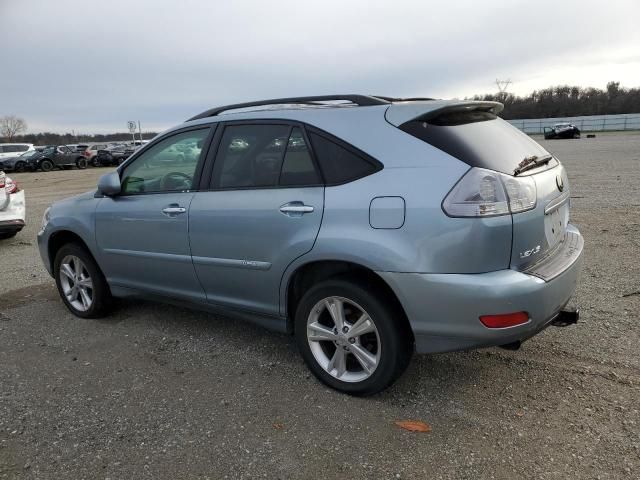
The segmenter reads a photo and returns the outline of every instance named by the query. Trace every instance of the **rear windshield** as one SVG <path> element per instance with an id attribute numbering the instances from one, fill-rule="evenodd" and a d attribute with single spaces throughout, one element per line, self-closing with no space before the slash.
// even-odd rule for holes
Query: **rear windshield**
<path id="1" fill-rule="evenodd" d="M 508 174 L 512 174 L 524 158 L 534 155 L 541 156 L 549 155 L 547 151 L 527 135 L 523 133 L 505 121 L 488 112 L 477 111 L 444 113 L 435 118 L 426 120 L 412 120 L 400 126 L 403 131 L 430 144 L 439 149 L 474 167 L 486 168 Z"/>

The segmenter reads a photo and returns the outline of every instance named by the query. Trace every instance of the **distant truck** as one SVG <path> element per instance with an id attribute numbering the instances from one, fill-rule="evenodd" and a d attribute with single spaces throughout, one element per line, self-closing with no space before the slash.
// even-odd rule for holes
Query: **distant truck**
<path id="1" fill-rule="evenodd" d="M 544 127 L 544 139 L 569 139 L 580 138 L 581 134 L 580 130 L 575 125 L 568 123 L 559 123 L 551 127 Z"/>

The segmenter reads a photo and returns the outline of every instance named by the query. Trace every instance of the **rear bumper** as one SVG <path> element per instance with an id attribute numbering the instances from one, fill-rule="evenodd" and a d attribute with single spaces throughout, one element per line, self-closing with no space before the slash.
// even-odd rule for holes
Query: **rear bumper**
<path id="1" fill-rule="evenodd" d="M 25 224 L 24 220 L 18 219 L 13 220 L 0 220 L 0 234 L 11 233 L 20 231 L 24 228 Z"/>
<path id="2" fill-rule="evenodd" d="M 2 210 L 0 210 L 0 233 L 10 233 L 20 231 L 25 225 L 25 215 L 26 211 L 25 206 L 25 198 L 24 191 L 19 191 L 19 192 L 11 194 L 9 204 Z"/>
<path id="3" fill-rule="evenodd" d="M 556 272 L 552 279 L 546 280 L 535 275 L 513 270 L 503 270 L 480 274 L 430 274 L 378 272 L 395 292 L 404 308 L 414 333 L 418 353 L 432 353 L 493 346 L 526 340 L 548 326 L 568 302 L 575 290 L 582 262 L 583 244 L 582 237 L 573 248 L 570 261 L 559 256 L 557 262 L 563 261 L 562 271 Z M 524 311 L 529 314 L 529 323 L 513 327 L 492 329 L 484 326 L 479 320 L 480 315 L 503 314 Z M 569 226 L 570 233 L 581 236 L 575 227 Z"/>

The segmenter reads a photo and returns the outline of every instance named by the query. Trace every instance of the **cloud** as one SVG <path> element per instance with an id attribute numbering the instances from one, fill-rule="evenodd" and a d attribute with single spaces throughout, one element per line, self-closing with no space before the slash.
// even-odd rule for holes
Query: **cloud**
<path id="1" fill-rule="evenodd" d="M 13 113 L 26 118 L 32 130 L 101 132 L 124 128 L 127 119 L 140 119 L 146 129 L 163 129 L 214 105 L 283 96 L 353 92 L 406 96 L 462 97 L 495 90 L 494 78 L 511 78 L 516 94 L 553 84 L 573 83 L 603 87 L 607 80 L 619 80 L 630 87 L 640 76 L 640 30 L 633 24 L 640 15 L 640 5 L 635 0 L 618 0 L 606 4 L 580 1 L 453 1 L 449 2 L 336 0 L 318 2 L 241 0 L 232 2 L 197 0 L 168 1 L 0 0 L 0 45 L 4 45 L 0 83 L 0 114 Z"/>

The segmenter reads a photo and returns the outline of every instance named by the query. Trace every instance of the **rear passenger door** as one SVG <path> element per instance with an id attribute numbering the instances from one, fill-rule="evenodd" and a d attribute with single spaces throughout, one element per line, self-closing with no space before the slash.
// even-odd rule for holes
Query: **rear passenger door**
<path id="1" fill-rule="evenodd" d="M 311 250 L 320 227 L 324 205 L 324 190 L 322 178 L 313 158 L 306 135 L 300 125 L 268 122 L 234 123 L 229 122 L 217 131 L 218 145 L 208 190 L 197 192 L 191 204 L 189 215 L 189 233 L 193 264 L 210 303 L 278 316 L 280 281 L 284 271 L 293 260 Z"/>

